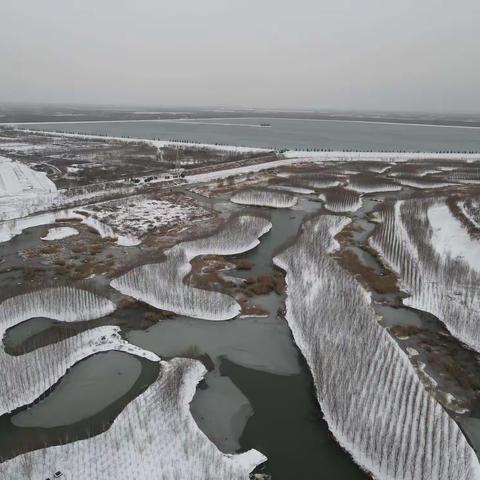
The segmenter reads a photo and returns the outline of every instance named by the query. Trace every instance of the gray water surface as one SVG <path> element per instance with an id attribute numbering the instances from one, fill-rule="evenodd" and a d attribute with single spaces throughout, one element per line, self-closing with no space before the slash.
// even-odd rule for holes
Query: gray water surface
<path id="1" fill-rule="evenodd" d="M 480 129 L 449 126 L 436 126 L 405 124 L 383 124 L 322 120 L 304 120 L 269 118 L 242 118 L 223 120 L 215 119 L 191 121 L 147 121 L 64 123 L 27 124 L 23 127 L 44 130 L 151 139 L 191 141 L 203 143 L 249 146 L 277 149 L 317 148 L 365 150 L 411 151 L 480 151 Z M 267 122 L 272 127 L 264 128 L 254 128 L 245 124 L 257 125 Z"/>

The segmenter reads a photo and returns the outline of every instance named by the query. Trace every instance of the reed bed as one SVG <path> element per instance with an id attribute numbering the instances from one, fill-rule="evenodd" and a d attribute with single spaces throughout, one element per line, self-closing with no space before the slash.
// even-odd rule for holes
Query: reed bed
<path id="1" fill-rule="evenodd" d="M 258 206 L 276 208 L 290 208 L 296 205 L 297 201 L 297 197 L 288 193 L 278 191 L 260 190 L 244 190 L 234 194 L 230 199 L 234 203 L 244 205 Z"/>
<path id="2" fill-rule="evenodd" d="M 327 189 L 318 197 L 325 202 L 324 207 L 331 212 L 354 212 L 362 207 L 362 202 L 361 195 L 356 192 L 345 189 L 341 187 L 331 189 Z"/>
<path id="3" fill-rule="evenodd" d="M 452 334 L 471 348 L 480 352 L 480 331 L 478 327 L 480 319 L 480 294 L 478 287 L 480 280 L 479 270 L 461 258 L 440 254 L 439 246 L 431 243 L 434 235 L 429 218 L 429 209 L 434 208 L 436 203 L 429 200 L 420 201 L 416 199 L 408 201 L 399 201 L 393 206 L 384 208 L 380 213 L 379 218 L 382 222 L 370 240 L 370 244 L 381 254 L 386 264 L 398 274 L 402 287 L 410 296 L 404 300 L 405 304 L 431 313 L 441 320 Z M 469 234 L 465 228 L 465 236 Z"/>
<path id="4" fill-rule="evenodd" d="M 306 223 L 297 243 L 275 258 L 275 263 L 287 272 L 287 319 L 297 343 L 309 365 L 313 376 L 317 398 L 330 429 L 338 441 L 353 457 L 355 461 L 375 478 L 385 480 L 471 480 L 480 478 L 480 467 L 477 457 L 458 426 L 426 390 L 403 351 L 379 324 L 370 303 L 369 295 L 330 255 L 338 246 L 332 237 L 349 222 L 343 218 L 334 216 L 322 216 Z"/>
<path id="5" fill-rule="evenodd" d="M 111 314 L 116 308 L 115 304 L 105 298 L 86 290 L 65 286 L 38 290 L 9 298 L 0 303 L 0 335 L 2 336 L 8 328 L 31 318 L 40 317 L 47 317 L 56 320 L 71 322 L 89 320 Z"/>
<path id="6" fill-rule="evenodd" d="M 255 247 L 259 242 L 258 238 L 271 229 L 271 223 L 262 217 L 250 215 L 241 215 L 232 219 L 223 230 L 211 236 L 181 243 L 167 251 L 167 259 L 163 263 L 145 265 L 135 268 L 124 275 L 115 279 L 110 283 L 113 287 L 125 294 L 147 303 L 157 308 L 196 318 L 216 321 L 230 319 L 240 314 L 240 305 L 231 297 L 226 294 L 194 288 L 184 283 L 184 278 L 191 270 L 190 260 L 199 255 L 231 255 L 245 252 Z"/>
<path id="7" fill-rule="evenodd" d="M 350 178 L 348 184 L 345 188 L 354 191 L 358 193 L 372 193 L 379 192 L 398 191 L 402 189 L 401 185 L 397 184 L 392 180 L 385 178 L 381 176 L 371 175 L 357 175 Z"/>

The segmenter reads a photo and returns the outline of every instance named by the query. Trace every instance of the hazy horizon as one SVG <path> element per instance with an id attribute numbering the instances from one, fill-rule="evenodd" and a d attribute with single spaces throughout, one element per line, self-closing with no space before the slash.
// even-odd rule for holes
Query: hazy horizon
<path id="1" fill-rule="evenodd" d="M 219 0 L 202 3 L 183 1 L 167 4 L 152 0 L 94 2 L 90 0 L 63 2 L 59 0 L 4 0 L 0 22 L 0 52 L 3 64 L 0 74 L 0 102 L 126 107 L 201 108 L 228 108 L 359 112 L 480 113 L 480 66 L 476 60 L 480 55 L 480 32 L 476 26 L 480 5 L 472 0 L 451 3 L 426 0 L 420 3 L 410 0 L 395 5 L 377 0 L 358 2 L 351 0 L 321 1 L 301 0 L 292 4 L 280 5 L 272 0 L 228 4 Z"/>

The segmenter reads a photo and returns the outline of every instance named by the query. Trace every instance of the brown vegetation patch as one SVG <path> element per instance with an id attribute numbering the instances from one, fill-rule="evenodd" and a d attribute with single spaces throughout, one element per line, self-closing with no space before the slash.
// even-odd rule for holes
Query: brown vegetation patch
<path id="1" fill-rule="evenodd" d="M 343 249 L 336 253 L 336 257 L 345 269 L 355 276 L 360 283 L 368 290 L 381 294 L 398 293 L 397 277 L 393 272 L 386 270 L 381 273 L 376 272 L 373 268 L 367 266 L 362 263 L 355 253 L 350 250 Z"/>
<path id="2" fill-rule="evenodd" d="M 237 270 L 251 270 L 253 266 L 253 263 L 250 261 L 246 259 L 238 259 L 231 262 L 235 265 L 235 266 Z"/>
<path id="3" fill-rule="evenodd" d="M 353 233 L 357 228 L 354 223 L 350 223 L 336 235 L 335 239 L 340 243 L 340 249 L 334 254 L 341 265 L 348 271 L 368 290 L 376 292 L 380 294 L 397 293 L 399 292 L 397 275 L 393 272 L 387 269 L 383 269 L 381 273 L 368 266 L 364 265 L 355 253 L 347 248 L 354 244 L 353 239 Z M 367 245 L 358 246 L 373 256 L 378 260 L 379 265 L 383 265 L 378 256 L 377 252 Z"/>
<path id="4" fill-rule="evenodd" d="M 286 286 L 284 272 L 279 269 L 275 269 L 272 273 L 248 278 L 244 280 L 240 278 L 224 276 L 222 272 L 235 269 L 237 268 L 237 262 L 243 267 L 247 266 L 250 268 L 250 263 L 246 264 L 244 260 L 236 260 L 228 261 L 224 257 L 215 255 L 205 255 L 194 258 L 191 262 L 192 270 L 185 280 L 185 282 L 194 287 L 209 290 L 218 291 L 232 296 L 238 301 L 241 307 L 243 315 L 260 316 L 268 315 L 269 312 L 257 305 L 251 302 L 251 299 L 258 295 L 264 295 L 274 292 L 279 295 L 284 294 Z"/>
<path id="5" fill-rule="evenodd" d="M 278 270 L 269 275 L 267 274 L 249 278 L 245 282 L 247 290 L 255 295 L 263 295 L 271 293 L 273 291 L 279 295 L 284 294 L 286 286 L 285 283 L 285 277 L 284 273 Z"/>

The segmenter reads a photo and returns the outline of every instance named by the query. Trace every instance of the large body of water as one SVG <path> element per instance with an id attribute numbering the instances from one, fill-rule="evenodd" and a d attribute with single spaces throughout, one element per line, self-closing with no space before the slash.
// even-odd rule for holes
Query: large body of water
<path id="1" fill-rule="evenodd" d="M 194 142 L 282 149 L 337 149 L 386 151 L 433 152 L 453 151 L 458 152 L 480 152 L 480 128 L 471 127 L 439 126 L 412 124 L 393 124 L 352 121 L 283 119 L 273 118 L 248 118 L 230 119 L 162 120 L 142 121 L 57 123 L 25 124 L 25 128 L 32 128 L 44 130 L 152 139 L 194 141 Z M 261 127 L 262 122 L 271 126 Z"/>

